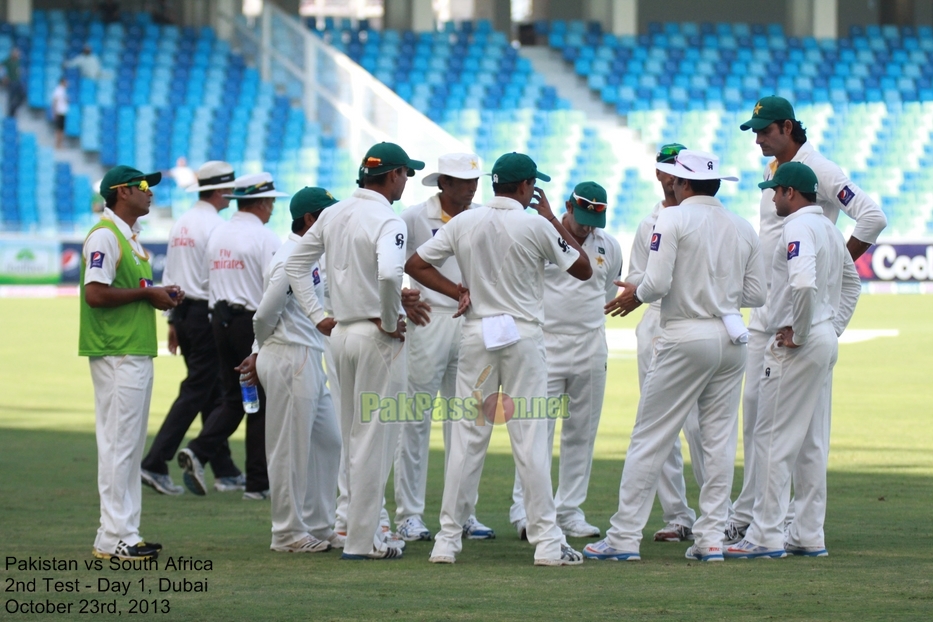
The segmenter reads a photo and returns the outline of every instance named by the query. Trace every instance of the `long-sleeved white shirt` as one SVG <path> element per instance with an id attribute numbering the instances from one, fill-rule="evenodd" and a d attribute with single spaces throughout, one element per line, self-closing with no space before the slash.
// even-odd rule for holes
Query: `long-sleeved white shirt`
<path id="1" fill-rule="evenodd" d="M 209 267 L 205 257 L 210 236 L 216 228 L 224 222 L 213 205 L 203 201 L 197 201 L 188 211 L 181 215 L 171 228 L 162 280 L 164 285 L 178 285 L 185 293 L 187 299 L 207 301 L 209 296 L 208 287 Z"/>
<path id="2" fill-rule="evenodd" d="M 382 195 L 369 189 L 358 189 L 348 198 L 326 209 L 307 233 L 299 241 L 285 264 L 285 271 L 293 291 L 303 310 L 316 326 L 327 316 L 307 276 L 326 250 L 327 261 L 328 291 L 336 321 L 346 323 L 379 318 L 385 331 L 394 332 L 401 312 L 401 290 L 405 259 L 407 230 L 404 221 L 393 211 L 390 202 Z"/>
<path id="3" fill-rule="evenodd" d="M 847 177 L 840 167 L 826 158 L 808 142 L 802 145 L 792 160 L 808 165 L 816 175 L 818 183 L 816 204 L 821 207 L 825 216 L 835 225 L 840 210 L 857 222 L 851 236 L 861 241 L 874 244 L 887 223 L 884 213 L 875 201 Z M 762 254 L 766 259 L 766 280 L 769 287 L 772 279 L 769 259 L 780 245 L 783 220 L 777 214 L 773 199 L 774 189 L 763 189 L 760 204 L 760 219 L 759 232 Z M 752 311 L 749 329 L 766 331 L 769 314 L 766 306 Z M 770 180 L 777 168 L 774 160 L 764 170 L 763 180 Z"/>
<path id="4" fill-rule="evenodd" d="M 693 196 L 676 205 L 660 211 L 650 243 L 649 257 L 643 279 L 636 292 L 639 299 L 648 303 L 661 299 L 661 326 L 672 320 L 719 318 L 740 312 L 740 308 L 761 306 L 765 301 L 764 269 L 757 236 L 748 222 L 725 209 L 715 197 Z"/>
<path id="5" fill-rule="evenodd" d="M 652 209 L 651 213 L 639 223 L 633 241 L 629 257 L 629 271 L 624 281 L 639 286 L 643 278 L 648 261 L 651 238 L 660 211 L 665 208 L 660 200 Z M 649 304 L 658 311 L 660 310 L 660 299 Z"/>
<path id="6" fill-rule="evenodd" d="M 324 352 L 324 337 L 303 311 L 294 296 L 284 269 L 285 262 L 294 250 L 302 238 L 292 232 L 286 241 L 275 255 L 264 276 L 264 293 L 258 309 L 253 318 L 254 334 L 260 348 L 267 343 L 274 343 L 282 345 L 302 345 Z M 310 283 L 318 300 L 323 302 L 324 294 L 324 283 L 322 271 L 316 264 L 305 277 Z"/>
<path id="7" fill-rule="evenodd" d="M 617 240 L 602 229 L 596 228 L 590 233 L 581 245 L 589 259 L 592 270 L 592 278 L 582 281 L 559 269 L 557 265 L 548 262 L 545 267 L 544 286 L 545 332 L 561 334 L 585 334 L 605 326 L 604 305 L 614 298 L 618 289 L 614 281 L 620 277 L 622 266 L 621 248 Z"/>
<path id="8" fill-rule="evenodd" d="M 275 253 L 281 245 L 281 241 L 275 233 L 265 227 L 260 219 L 250 212 L 236 211 L 229 221 L 219 224 L 211 235 L 205 257 L 208 263 L 209 275 L 209 305 L 212 309 L 217 301 L 225 300 L 230 304 L 240 304 L 250 311 L 257 310 L 263 291 L 263 276 Z"/>
<path id="9" fill-rule="evenodd" d="M 425 261 L 435 266 L 441 265 L 448 257 L 455 256 L 462 271 L 463 283 L 470 291 L 471 304 L 466 314 L 469 320 L 506 314 L 518 319 L 542 325 L 545 317 L 543 301 L 545 261 L 549 261 L 562 271 L 568 270 L 580 254 L 565 242 L 548 221 L 537 214 L 526 213 L 520 203 L 507 197 L 493 197 L 484 205 L 460 214 L 441 228 L 433 238 L 418 248 L 417 253 Z"/>
<path id="10" fill-rule="evenodd" d="M 769 317 L 768 332 L 774 332 L 789 325 L 794 331 L 794 344 L 805 345 L 813 325 L 832 320 L 836 333 L 840 335 L 851 318 L 860 290 L 860 281 L 842 234 L 824 215 L 821 206 L 812 205 L 801 209 L 785 218 L 782 233 L 782 245 L 776 249 L 772 258 L 772 281 L 768 299 Z"/>
<path id="11" fill-rule="evenodd" d="M 446 224 L 442 217 L 442 209 L 439 195 L 435 195 L 424 202 L 410 207 L 401 213 L 401 218 L 405 221 L 408 232 L 406 259 L 411 257 L 421 245 L 429 240 Z M 458 306 L 458 302 L 442 294 L 424 286 L 412 278 L 412 282 L 421 292 L 421 299 L 429 303 L 433 310 L 443 310 L 448 313 L 454 313 Z M 460 268 L 455 257 L 450 257 L 436 268 L 445 277 L 455 283 L 463 282 Z M 470 208 L 479 206 L 474 205 Z"/>

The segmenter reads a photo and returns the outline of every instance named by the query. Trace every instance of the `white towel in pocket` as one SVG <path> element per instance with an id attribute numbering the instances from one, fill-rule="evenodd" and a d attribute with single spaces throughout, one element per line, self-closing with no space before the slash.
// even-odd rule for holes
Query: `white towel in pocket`
<path id="1" fill-rule="evenodd" d="M 484 342 L 485 346 L 488 351 L 493 351 L 507 347 L 516 343 L 521 339 L 513 317 L 506 314 L 487 317 L 482 318 L 482 323 Z"/>

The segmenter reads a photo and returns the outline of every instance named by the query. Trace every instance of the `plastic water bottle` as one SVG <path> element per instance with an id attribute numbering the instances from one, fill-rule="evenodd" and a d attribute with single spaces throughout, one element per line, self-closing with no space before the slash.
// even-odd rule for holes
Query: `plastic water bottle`
<path id="1" fill-rule="evenodd" d="M 240 383 L 244 412 L 250 414 L 258 412 L 260 406 L 257 386 L 248 384 L 247 376 L 245 374 L 241 374 L 240 379 Z"/>

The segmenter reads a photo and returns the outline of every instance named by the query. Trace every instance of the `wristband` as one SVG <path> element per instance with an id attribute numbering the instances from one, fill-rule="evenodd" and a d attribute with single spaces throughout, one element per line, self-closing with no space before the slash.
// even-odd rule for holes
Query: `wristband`
<path id="1" fill-rule="evenodd" d="M 552 221 L 556 220 L 556 218 L 552 213 L 552 216 L 547 220 Z"/>
<path id="2" fill-rule="evenodd" d="M 638 298 L 637 293 L 637 287 L 636 290 L 633 290 L 633 300 L 638 304 L 643 304 L 643 301 Z"/>

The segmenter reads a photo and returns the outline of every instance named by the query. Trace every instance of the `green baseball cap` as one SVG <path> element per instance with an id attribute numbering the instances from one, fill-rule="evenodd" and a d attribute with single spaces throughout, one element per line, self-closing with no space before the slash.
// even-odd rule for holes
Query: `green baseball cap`
<path id="1" fill-rule="evenodd" d="M 318 187 L 305 187 L 296 193 L 291 199 L 289 209 L 293 219 L 301 218 L 305 214 L 315 214 L 332 205 L 338 202 L 328 190 Z"/>
<path id="2" fill-rule="evenodd" d="M 666 144 L 661 147 L 656 156 L 656 162 L 663 163 L 673 163 L 680 151 L 681 151 L 687 148 L 683 145 L 678 143 L 669 143 L 671 144 Z"/>
<path id="3" fill-rule="evenodd" d="M 768 96 L 760 99 L 756 104 L 753 110 L 752 118 L 741 125 L 740 129 L 744 131 L 751 129 L 755 130 L 759 130 L 763 129 L 772 123 L 779 120 L 796 120 L 793 107 L 787 99 L 777 96 Z"/>
<path id="4" fill-rule="evenodd" d="M 586 181 L 576 185 L 569 200 L 573 208 L 573 217 L 579 225 L 601 228 L 606 228 L 606 213 L 608 205 L 606 190 L 596 182 Z"/>
<path id="5" fill-rule="evenodd" d="M 422 170 L 425 166 L 425 162 L 411 159 L 408 155 L 399 145 L 387 142 L 381 142 L 371 147 L 364 157 L 359 170 L 360 178 L 364 175 L 379 175 L 404 166 L 408 168 L 408 176 L 412 178 L 417 170 Z"/>
<path id="6" fill-rule="evenodd" d="M 106 200 L 114 193 L 117 187 L 134 185 L 138 186 L 140 181 L 145 181 L 150 187 L 159 184 L 162 178 L 162 173 L 158 172 L 147 174 L 129 166 L 123 165 L 118 165 L 107 172 L 101 181 L 99 191 L 101 196 Z"/>
<path id="7" fill-rule="evenodd" d="M 492 170 L 492 179 L 493 183 L 511 183 L 520 182 L 532 178 L 536 178 L 546 182 L 551 180 L 550 176 L 538 171 L 536 164 L 528 155 L 512 152 L 499 157 L 495 163 Z"/>
<path id="8" fill-rule="evenodd" d="M 773 177 L 769 180 L 761 182 L 757 185 L 762 189 L 779 187 L 792 188 L 804 193 L 816 193 L 818 188 L 818 180 L 813 170 L 805 164 L 798 162 L 786 162 L 778 167 Z"/>

